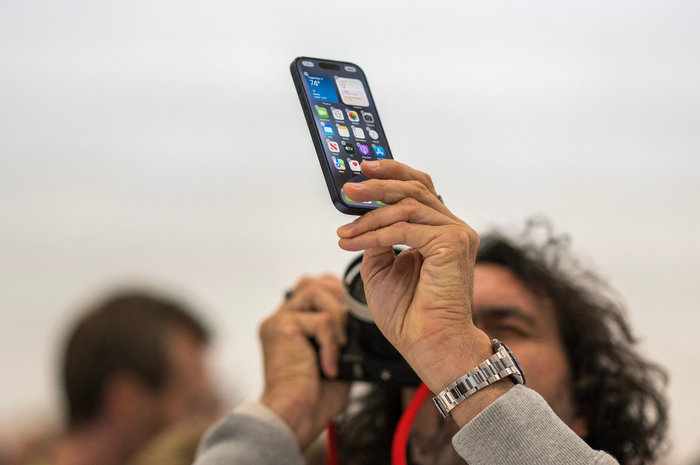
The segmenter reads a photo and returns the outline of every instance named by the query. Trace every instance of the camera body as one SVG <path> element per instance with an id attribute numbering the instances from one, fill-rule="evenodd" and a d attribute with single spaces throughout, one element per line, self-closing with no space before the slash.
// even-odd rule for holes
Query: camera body
<path id="1" fill-rule="evenodd" d="M 360 274 L 363 254 L 350 263 L 343 277 L 343 293 L 349 308 L 347 330 L 347 344 L 341 348 L 339 360 L 339 372 L 338 379 L 350 381 L 363 381 L 393 387 L 417 387 L 421 381 L 414 371 L 401 355 L 384 336 L 373 321 L 365 298 L 364 287 Z M 401 249 L 394 248 L 396 254 L 400 253 Z"/>

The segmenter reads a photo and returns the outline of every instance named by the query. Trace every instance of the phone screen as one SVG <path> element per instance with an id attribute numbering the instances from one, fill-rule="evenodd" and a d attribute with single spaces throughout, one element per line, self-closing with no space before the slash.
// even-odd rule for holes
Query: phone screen
<path id="1" fill-rule="evenodd" d="M 380 160 L 393 158 L 382 127 L 364 74 L 358 66 L 351 63 L 302 57 L 292 62 L 292 71 L 304 108 L 331 195 L 338 209 L 346 213 L 361 213 L 365 210 L 381 207 L 383 203 L 375 201 L 367 202 L 356 202 L 346 196 L 341 187 L 348 182 L 357 182 L 367 179 L 360 172 L 360 163 L 364 160 Z"/>

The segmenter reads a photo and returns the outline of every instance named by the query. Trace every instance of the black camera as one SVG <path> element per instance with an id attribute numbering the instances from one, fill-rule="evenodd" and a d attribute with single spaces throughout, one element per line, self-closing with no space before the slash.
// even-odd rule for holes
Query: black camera
<path id="1" fill-rule="evenodd" d="M 368 307 L 364 291 L 364 284 L 360 275 L 363 254 L 350 263 L 344 274 L 343 281 L 343 293 L 349 308 L 347 330 L 347 344 L 341 348 L 339 360 L 339 372 L 338 379 L 352 381 L 362 381 L 396 387 L 410 386 L 415 387 L 419 385 L 421 380 L 401 355 L 384 336 L 374 322 Z M 395 248 L 395 254 L 400 253 L 401 249 Z"/>

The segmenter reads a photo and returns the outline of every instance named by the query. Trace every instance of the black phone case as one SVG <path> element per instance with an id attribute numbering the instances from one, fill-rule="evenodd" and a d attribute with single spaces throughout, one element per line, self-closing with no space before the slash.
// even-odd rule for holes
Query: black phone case
<path id="1" fill-rule="evenodd" d="M 330 168 L 322 141 L 317 131 L 309 104 L 306 98 L 304 91 L 303 82 L 299 74 L 297 66 L 298 61 L 310 58 L 316 60 L 318 58 L 304 57 L 298 57 L 290 64 L 290 69 L 295 86 L 307 124 L 321 167 L 327 187 L 333 203 L 337 210 L 345 214 L 352 215 L 361 215 L 379 207 L 368 207 L 364 208 L 345 204 L 339 196 L 335 188 L 332 172 Z M 360 70 L 366 82 L 366 76 L 360 67 L 353 63 L 334 60 L 320 60 L 345 65 L 353 66 Z M 384 133 L 382 124 L 377 111 L 374 112 L 378 123 Z M 369 84 L 367 84 L 367 93 L 374 103 L 374 101 Z M 388 143 L 385 138 L 385 143 L 390 154 L 392 153 Z"/>

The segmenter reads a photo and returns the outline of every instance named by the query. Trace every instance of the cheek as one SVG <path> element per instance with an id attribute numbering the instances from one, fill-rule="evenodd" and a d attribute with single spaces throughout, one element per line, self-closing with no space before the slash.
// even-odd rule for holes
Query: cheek
<path id="1" fill-rule="evenodd" d="M 540 344 L 531 341 L 509 346 L 518 359 L 525 373 L 527 383 L 527 387 L 539 393 L 555 411 L 560 410 L 562 401 L 571 398 L 571 389 L 570 374 L 566 357 L 561 348 L 550 344 Z"/>

